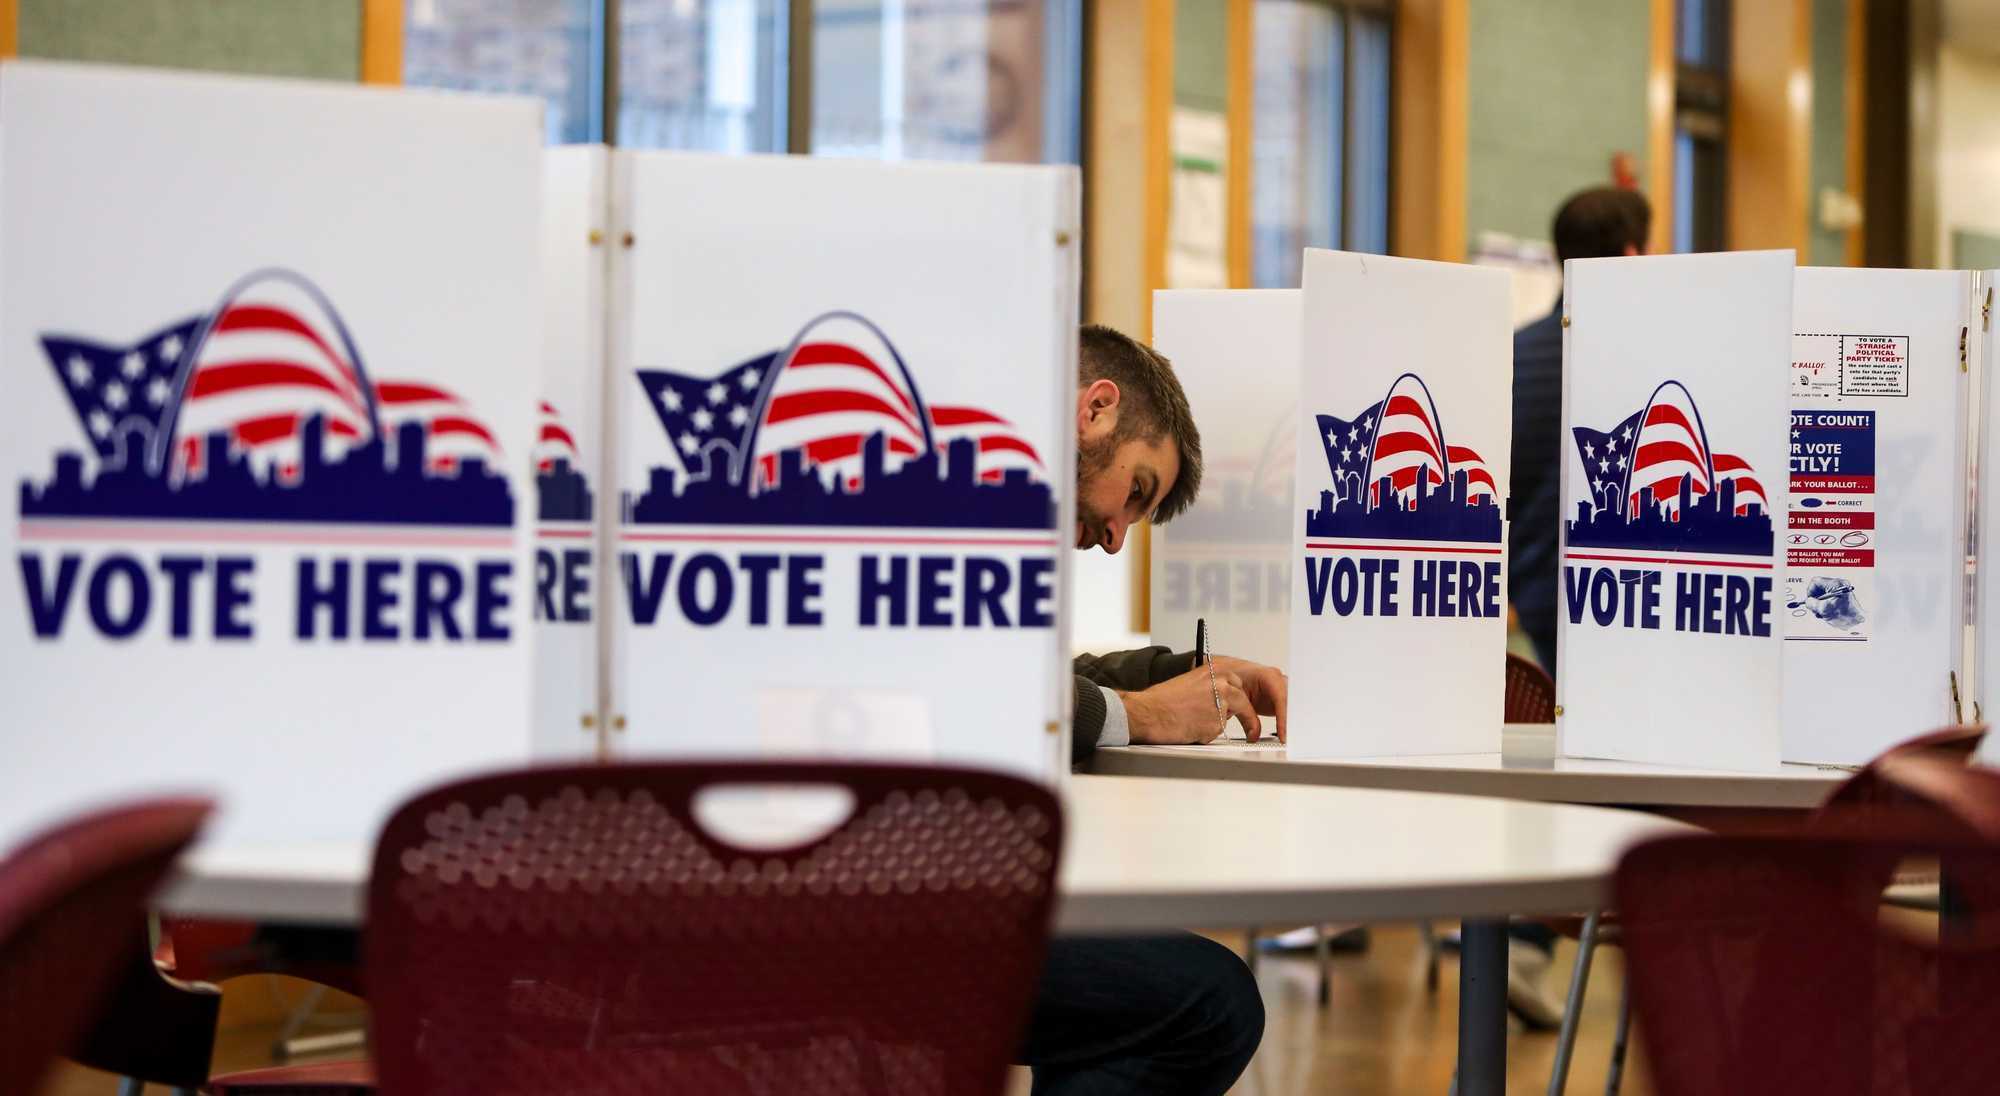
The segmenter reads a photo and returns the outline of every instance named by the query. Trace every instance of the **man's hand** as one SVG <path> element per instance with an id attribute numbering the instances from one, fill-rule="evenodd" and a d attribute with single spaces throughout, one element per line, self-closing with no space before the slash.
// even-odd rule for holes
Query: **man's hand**
<path id="1" fill-rule="evenodd" d="M 1258 714 L 1275 716 L 1277 738 L 1282 743 L 1287 743 L 1287 701 L 1288 679 L 1284 672 L 1276 668 L 1226 656 L 1214 656 L 1218 679 L 1225 671 L 1235 677 Z M 1256 741 L 1260 734 L 1253 729 L 1246 734 L 1250 741 Z"/>
<path id="2" fill-rule="evenodd" d="M 1120 693 L 1127 715 L 1130 741 L 1136 744 L 1203 744 L 1219 736 L 1231 715 L 1238 720 L 1252 742 L 1261 736 L 1261 721 L 1237 674 L 1226 672 L 1219 661 L 1214 670 L 1212 691 L 1209 667 L 1202 666 L 1142 691 Z M 1220 695 L 1224 711 L 1216 711 L 1215 696 Z"/>

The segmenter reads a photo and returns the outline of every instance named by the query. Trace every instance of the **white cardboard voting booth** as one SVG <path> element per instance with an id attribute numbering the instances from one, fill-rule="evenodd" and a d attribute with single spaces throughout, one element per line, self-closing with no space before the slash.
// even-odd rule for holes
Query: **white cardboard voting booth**
<path id="1" fill-rule="evenodd" d="M 612 411 L 617 420 L 620 590 L 613 667 L 614 749 L 621 754 L 897 757 L 983 765 L 1050 780 L 1067 771 L 1068 653 L 1060 604 L 1072 542 L 1078 179 L 1073 169 L 626 153 L 613 157 L 613 235 L 633 238 L 614 252 L 611 331 Z"/>
<path id="2" fill-rule="evenodd" d="M 1765 769 L 1780 762 L 1784 564 L 1779 525 L 1786 510 L 1793 254 L 1774 251 L 1579 260 L 1566 263 L 1566 312 L 1561 603 L 1558 619 L 1559 754 L 1729 769 Z"/>
<path id="3" fill-rule="evenodd" d="M 1977 679 L 1977 705 L 1966 712 L 1968 718 L 1985 719 L 1995 708 L 1996 693 L 2000 693 L 2000 636 L 1996 636 L 1993 622 L 2000 619 L 2000 582 L 1989 559 L 1993 546 L 2000 543 L 2000 514 L 1993 477 L 2000 464 L 2000 418 L 2000 340 L 1993 331 L 1993 305 L 2000 292 L 2000 269 L 1977 273 L 1975 283 L 1978 306 L 1968 327 L 1968 357 L 1979 371 L 1976 404 L 1977 441 L 1973 498 L 1977 518 L 1973 530 L 1975 549 L 1967 558 L 1976 559 L 1974 605 L 1973 673 Z M 1990 733 L 1982 743 L 1978 758 L 1989 764 L 2000 763 L 2000 740 Z"/>
<path id="4" fill-rule="evenodd" d="M 1504 563 L 1511 426 L 1510 288 L 1504 270 L 1308 249 L 1305 255 L 1301 347 L 1303 378 L 1297 431 L 1292 537 L 1299 569 L 1291 584 L 1290 756 L 1298 758 L 1496 751 L 1500 748 L 1506 636 Z"/>
<path id="5" fill-rule="evenodd" d="M 1205 620 L 1213 651 L 1281 668 L 1288 664 L 1293 482 L 1301 374 L 1299 348 L 1302 290 L 1165 290 L 1154 293 L 1153 346 L 1171 361 L 1202 432 L 1203 484 L 1195 503 L 1172 522 L 1152 528 L 1150 547 L 1152 641 L 1177 650 L 1190 650 L 1197 620 Z"/>
<path id="6" fill-rule="evenodd" d="M 0 846 L 93 803 L 163 788 L 211 790 L 226 804 L 207 837 L 226 845 L 369 839 L 390 805 L 419 787 L 465 770 L 526 759 L 532 706 L 527 524 L 541 314 L 538 277 L 539 108 L 535 103 L 51 64 L 0 65 L 0 389 L 0 453 L 16 515 L 0 527 L 9 576 L 0 588 L 0 689 L 7 697 L 5 762 L 0 765 Z"/>
<path id="7" fill-rule="evenodd" d="M 1962 338 L 1978 320 L 1971 273 L 1948 271 L 1800 268 L 1796 273 L 1791 379 L 1790 502 L 1784 533 L 1788 567 L 1780 608 L 1785 626 L 1783 757 L 1785 761 L 1861 764 L 1904 739 L 1958 720 L 1961 694 L 1956 683 L 1963 633 L 1966 378 L 1961 365 Z"/>
<path id="8" fill-rule="evenodd" d="M 543 368 L 534 459 L 536 495 L 533 598 L 537 665 L 534 752 L 539 759 L 596 757 L 602 730 L 599 709 L 599 609 L 614 602 L 604 594 L 607 573 L 600 563 L 599 519 L 606 509 L 602 491 L 605 297 L 609 151 L 603 145 L 553 147 L 544 153 L 542 224 Z"/>

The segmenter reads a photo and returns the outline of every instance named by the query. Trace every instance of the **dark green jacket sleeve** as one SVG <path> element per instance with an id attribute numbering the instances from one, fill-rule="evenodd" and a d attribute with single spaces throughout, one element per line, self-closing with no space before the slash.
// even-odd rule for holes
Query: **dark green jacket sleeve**
<path id="1" fill-rule="evenodd" d="M 1137 650 L 1100 655 L 1082 655 L 1073 660 L 1074 690 L 1072 737 L 1072 763 L 1079 766 L 1093 754 L 1106 717 L 1107 704 L 1098 686 L 1120 691 L 1138 691 L 1186 672 L 1193 666 L 1193 653 L 1175 654 L 1162 645 Z"/>

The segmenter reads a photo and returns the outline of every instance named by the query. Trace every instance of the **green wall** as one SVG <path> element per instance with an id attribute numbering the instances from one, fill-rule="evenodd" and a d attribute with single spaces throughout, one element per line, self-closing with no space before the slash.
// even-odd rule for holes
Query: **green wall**
<path id="1" fill-rule="evenodd" d="M 1985 270 L 2000 269 L 2000 236 L 1970 230 L 1960 229 L 1952 231 L 1952 253 L 1949 259 L 1951 266 L 1958 269 Z"/>
<path id="2" fill-rule="evenodd" d="M 1650 0 L 1471 0 L 1468 74 L 1467 227 L 1469 249 L 1483 230 L 1495 230 L 1528 240 L 1548 241 L 1553 214 L 1563 199 L 1580 188 L 1609 183 L 1612 154 L 1629 151 L 1646 179 L 1646 86 L 1650 47 Z"/>
<path id="3" fill-rule="evenodd" d="M 1174 19 L 1174 53 L 1173 62 L 1174 100 L 1176 105 L 1222 113 L 1228 110 L 1228 33 L 1227 4 L 1222 0 L 1176 0 Z"/>
<path id="4" fill-rule="evenodd" d="M 19 53 L 24 57 L 43 58 L 353 81 L 359 78 L 361 31 L 360 0 L 19 0 Z"/>

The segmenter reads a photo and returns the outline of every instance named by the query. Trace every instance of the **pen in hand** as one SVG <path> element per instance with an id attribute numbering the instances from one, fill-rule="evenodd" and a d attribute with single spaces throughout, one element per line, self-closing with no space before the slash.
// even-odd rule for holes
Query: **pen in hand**
<path id="1" fill-rule="evenodd" d="M 1225 733 L 1228 716 L 1216 681 L 1213 663 L 1208 647 L 1208 641 L 1205 618 L 1198 618 L 1194 644 L 1195 666 L 1206 666 L 1208 670 L 1208 677 L 1219 727 L 1218 734 Z"/>

